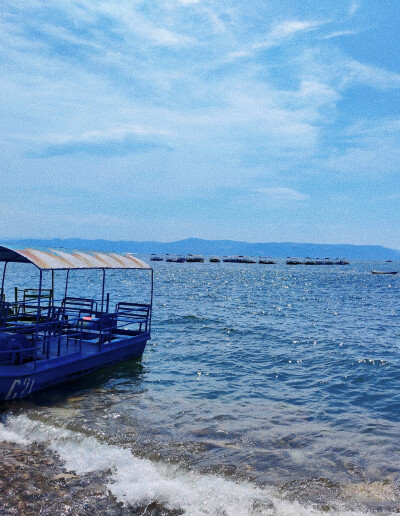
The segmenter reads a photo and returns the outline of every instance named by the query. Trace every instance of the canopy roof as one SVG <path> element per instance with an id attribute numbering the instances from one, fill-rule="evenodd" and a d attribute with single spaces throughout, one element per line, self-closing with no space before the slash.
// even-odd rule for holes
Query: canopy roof
<path id="1" fill-rule="evenodd" d="M 40 269 L 45 269 L 49 270 L 56 269 L 151 269 L 150 266 L 130 253 L 99 252 L 67 249 L 43 248 L 36 248 L 13 246 L 0 246 L 0 262 L 8 262 L 31 263 Z"/>

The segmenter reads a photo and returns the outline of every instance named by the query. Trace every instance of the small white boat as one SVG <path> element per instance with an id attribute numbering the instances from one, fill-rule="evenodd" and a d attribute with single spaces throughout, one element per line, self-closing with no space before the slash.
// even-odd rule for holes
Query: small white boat
<path id="1" fill-rule="evenodd" d="M 372 270 L 371 272 L 372 274 L 387 275 L 394 275 L 398 274 L 398 271 L 382 271 Z"/>

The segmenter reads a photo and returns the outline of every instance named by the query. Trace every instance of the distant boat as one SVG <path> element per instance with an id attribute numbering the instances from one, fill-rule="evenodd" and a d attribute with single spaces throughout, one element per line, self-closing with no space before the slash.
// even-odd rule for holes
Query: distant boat
<path id="1" fill-rule="evenodd" d="M 321 258 L 312 259 L 308 257 L 305 260 L 297 258 L 290 258 L 286 260 L 286 264 L 291 265 L 347 265 L 350 263 L 348 259 L 339 259 L 337 258 L 333 260 L 329 258 L 319 259 Z"/>
<path id="2" fill-rule="evenodd" d="M 181 255 L 171 255 L 167 254 L 166 257 L 166 262 L 184 263 L 185 261 L 185 257 Z"/>
<path id="3" fill-rule="evenodd" d="M 194 262 L 203 263 L 204 261 L 204 257 L 200 255 L 194 255 L 190 254 L 186 256 L 186 262 Z"/>
<path id="4" fill-rule="evenodd" d="M 250 264 L 257 263 L 257 260 L 253 257 L 242 257 L 242 261 L 241 259 L 240 263 L 248 263 Z"/>
<path id="5" fill-rule="evenodd" d="M 394 275 L 398 274 L 398 271 L 382 271 L 372 270 L 371 272 L 372 274 L 381 275 Z"/>
<path id="6" fill-rule="evenodd" d="M 220 262 L 220 258 L 215 256 L 211 256 L 209 259 L 209 262 L 214 263 L 218 263 Z"/>
<path id="7" fill-rule="evenodd" d="M 260 257 L 258 261 L 259 264 L 276 264 L 277 262 L 272 260 L 272 258 L 266 257 Z"/>
<path id="8" fill-rule="evenodd" d="M 163 256 L 154 254 L 151 254 L 150 259 L 152 261 L 162 261 L 164 260 Z"/>
<path id="9" fill-rule="evenodd" d="M 306 263 L 297 258 L 289 258 L 286 262 L 287 265 L 298 265 Z"/>
<path id="10" fill-rule="evenodd" d="M 257 263 L 256 259 L 252 257 L 250 257 L 239 255 L 235 255 L 237 256 L 225 257 L 223 259 L 224 262 L 237 263 L 247 263 L 251 264 L 253 263 Z"/>

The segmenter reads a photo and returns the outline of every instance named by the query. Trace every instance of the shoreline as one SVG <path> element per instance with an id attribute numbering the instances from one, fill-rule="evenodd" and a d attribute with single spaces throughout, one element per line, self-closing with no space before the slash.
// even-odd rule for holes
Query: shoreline
<path id="1" fill-rule="evenodd" d="M 125 508 L 112 497 L 107 487 L 108 474 L 98 472 L 79 475 L 68 472 L 58 456 L 43 445 L 35 443 L 28 445 L 6 441 L 0 441 L 0 458 L 2 466 L 0 473 L 0 487 L 2 494 L 0 502 L 0 513 L 4 516 L 15 515 L 36 516 L 40 509 L 40 514 L 52 516 L 56 515 L 86 515 L 101 514 L 105 516 L 117 516 L 129 513 L 129 509 Z"/>

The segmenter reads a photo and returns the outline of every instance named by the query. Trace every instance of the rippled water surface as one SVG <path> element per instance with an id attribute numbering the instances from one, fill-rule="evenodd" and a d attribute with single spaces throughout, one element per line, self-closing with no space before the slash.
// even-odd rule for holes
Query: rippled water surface
<path id="1" fill-rule="evenodd" d="M 3 438 L 42 442 L 61 457 L 67 469 L 82 474 L 91 470 L 108 471 L 109 489 L 117 500 L 143 514 L 319 514 L 328 511 L 335 514 L 394 513 L 400 511 L 400 318 L 400 276 L 373 276 L 370 271 L 390 264 L 357 261 L 347 266 L 288 266 L 281 262 L 276 265 L 202 264 L 156 263 L 152 338 L 141 361 L 134 361 L 101 371 L 73 384 L 37 394 L 32 399 L 7 407 L 8 412 L 1 429 Z M 114 274 L 108 284 L 112 298 L 121 290 L 121 276 Z M 131 279 L 123 278 L 126 286 L 131 287 Z"/>

